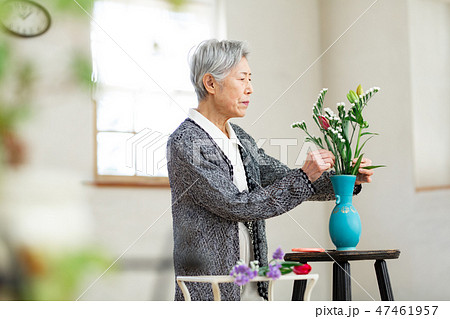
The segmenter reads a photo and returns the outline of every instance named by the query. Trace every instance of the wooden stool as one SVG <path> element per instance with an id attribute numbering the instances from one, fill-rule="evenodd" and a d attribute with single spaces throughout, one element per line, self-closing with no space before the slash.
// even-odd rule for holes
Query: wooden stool
<path id="1" fill-rule="evenodd" d="M 385 259 L 395 259 L 399 258 L 400 250 L 358 250 L 342 251 L 331 250 L 323 252 L 302 252 L 288 253 L 283 257 L 287 261 L 292 261 L 304 263 L 313 262 L 333 262 L 333 290 L 332 301 L 351 301 L 351 287 L 350 266 L 349 261 L 364 260 L 375 260 L 374 266 L 381 298 L 382 301 L 393 301 L 394 298 L 391 286 L 387 267 Z M 294 283 L 292 300 L 302 301 L 306 283 L 301 280 L 296 280 Z"/>

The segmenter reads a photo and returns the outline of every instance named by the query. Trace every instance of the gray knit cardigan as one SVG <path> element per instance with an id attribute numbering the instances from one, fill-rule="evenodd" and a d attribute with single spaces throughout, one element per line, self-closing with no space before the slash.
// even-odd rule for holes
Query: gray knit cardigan
<path id="1" fill-rule="evenodd" d="M 306 200 L 330 200 L 335 198 L 329 177 L 330 173 L 326 172 L 312 184 L 302 169 L 291 169 L 266 153 L 257 146 L 253 138 L 237 125 L 231 124 L 241 144 L 240 151 L 246 174 L 249 191 L 240 192 L 233 182 L 233 168 L 230 162 L 219 147 L 209 135 L 191 119 L 186 119 L 173 133 L 168 140 L 167 149 L 168 170 L 172 197 L 172 210 L 174 245 L 173 257 L 176 276 L 227 275 L 239 259 L 239 237 L 238 222 L 244 222 L 249 229 L 254 247 L 254 254 L 262 266 L 267 265 L 267 246 L 264 220 L 287 212 Z M 193 300 L 213 300 L 211 285 L 203 283 L 186 283 Z M 220 284 L 222 300 L 240 300 L 240 288 L 235 284 Z M 176 284 L 175 300 L 184 300 L 181 290 Z M 259 289 L 261 295 L 267 299 L 265 290 L 262 284 Z M 359 192 L 361 187 L 356 187 L 355 193 Z"/>

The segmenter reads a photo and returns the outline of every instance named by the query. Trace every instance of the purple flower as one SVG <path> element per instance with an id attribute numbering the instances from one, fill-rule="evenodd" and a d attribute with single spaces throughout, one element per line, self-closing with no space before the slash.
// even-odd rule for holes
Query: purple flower
<path id="1" fill-rule="evenodd" d="M 268 277 L 274 279 L 274 280 L 279 278 L 281 276 L 280 267 L 281 269 L 281 264 L 278 264 L 278 263 L 274 265 L 269 265 L 269 270 L 266 275 Z"/>
<path id="2" fill-rule="evenodd" d="M 247 282 L 248 284 L 249 278 L 250 277 L 243 275 L 245 274 L 240 274 L 235 277 L 235 281 L 234 281 L 237 285 L 241 286 L 246 284 Z"/>
<path id="3" fill-rule="evenodd" d="M 232 276 L 246 273 L 249 269 L 249 267 L 244 264 L 238 264 L 234 266 L 230 274 Z"/>
<path id="4" fill-rule="evenodd" d="M 257 270 L 250 270 L 248 273 L 249 280 L 250 279 L 252 279 L 257 276 L 258 272 Z"/>
<path id="5" fill-rule="evenodd" d="M 276 251 L 273 254 L 273 259 L 283 259 L 284 255 L 284 253 L 281 248 L 282 247 L 278 247 Z"/>
<path id="6" fill-rule="evenodd" d="M 252 269 L 246 265 L 238 262 L 238 264 L 234 266 L 231 272 L 230 271 L 230 276 L 234 276 L 235 278 L 235 283 L 240 286 L 245 285 L 249 280 L 254 278 L 257 274 L 259 272 L 255 269 Z"/>

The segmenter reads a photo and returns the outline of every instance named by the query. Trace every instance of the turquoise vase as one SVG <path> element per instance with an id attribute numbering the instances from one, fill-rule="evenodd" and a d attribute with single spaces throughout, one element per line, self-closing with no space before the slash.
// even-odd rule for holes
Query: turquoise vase
<path id="1" fill-rule="evenodd" d="M 333 210 L 329 222 L 329 231 L 331 239 L 338 251 L 347 250 L 355 250 L 360 238 L 361 230 L 361 223 L 359 215 L 352 203 L 353 194 L 356 177 L 355 175 L 334 175 L 330 177 L 334 189 L 336 200 L 336 205 Z"/>

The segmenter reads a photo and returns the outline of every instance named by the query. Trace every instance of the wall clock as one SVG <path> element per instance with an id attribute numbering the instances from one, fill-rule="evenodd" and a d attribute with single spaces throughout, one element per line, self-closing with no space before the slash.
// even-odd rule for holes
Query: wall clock
<path id="1" fill-rule="evenodd" d="M 51 18 L 49 12 L 41 5 L 33 1 L 27 0 L 8 0 L 0 4 L 0 24 L 2 25 L 3 29 L 12 34 L 17 36 L 29 38 L 38 36 L 44 33 L 50 28 L 51 22 Z"/>

